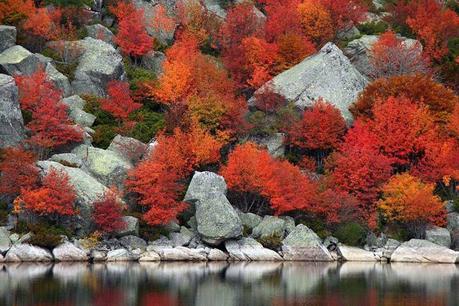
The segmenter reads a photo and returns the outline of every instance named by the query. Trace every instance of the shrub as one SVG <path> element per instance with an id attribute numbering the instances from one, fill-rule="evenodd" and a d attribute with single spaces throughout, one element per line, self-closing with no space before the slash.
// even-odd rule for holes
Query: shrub
<path id="1" fill-rule="evenodd" d="M 271 234 L 273 235 L 262 237 L 260 237 L 257 241 L 263 245 L 264 247 L 275 250 L 280 248 L 282 244 L 283 237 L 276 233 Z"/>
<path id="2" fill-rule="evenodd" d="M 136 124 L 132 130 L 129 136 L 139 140 L 147 144 L 159 131 L 163 129 L 165 124 L 164 115 L 160 113 L 152 111 L 144 107 L 135 113 L 133 116 L 138 119 Z"/>
<path id="3" fill-rule="evenodd" d="M 93 137 L 93 144 L 97 147 L 105 149 L 109 146 L 114 137 L 118 134 L 115 126 L 105 124 L 103 125 L 99 125 L 95 127 L 94 126 L 95 133 Z"/>
<path id="4" fill-rule="evenodd" d="M 354 246 L 361 246 L 365 242 L 366 236 L 367 231 L 359 224 L 355 222 L 348 223 L 339 225 L 333 235 L 341 242 L 347 245 Z"/>
<path id="5" fill-rule="evenodd" d="M 371 21 L 373 22 L 368 22 L 360 24 L 357 27 L 361 34 L 370 35 L 377 35 L 385 32 L 388 28 L 388 24 L 382 21 L 377 21 L 379 22 Z"/>
<path id="6" fill-rule="evenodd" d="M 61 227 L 42 222 L 43 223 L 31 224 L 28 226 L 30 231 L 32 232 L 32 236 L 28 242 L 34 245 L 46 248 L 51 249 L 61 244 L 63 240 L 61 236 L 65 236 L 69 237 L 71 235 L 68 231 Z"/>

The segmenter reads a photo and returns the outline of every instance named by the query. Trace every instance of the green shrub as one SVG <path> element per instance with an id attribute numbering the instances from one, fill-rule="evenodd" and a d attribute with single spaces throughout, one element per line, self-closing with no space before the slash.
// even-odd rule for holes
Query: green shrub
<path id="1" fill-rule="evenodd" d="M 453 208 L 455 212 L 459 212 L 459 197 L 455 197 L 452 201 L 453 204 Z"/>
<path id="2" fill-rule="evenodd" d="M 305 225 L 316 233 L 319 237 L 323 239 L 331 235 L 331 232 L 328 230 L 327 225 L 323 220 L 319 218 L 314 217 L 312 218 L 308 218 L 305 220 L 300 221 L 301 224 Z"/>
<path id="3" fill-rule="evenodd" d="M 112 125 L 102 124 L 103 125 L 98 125 L 94 127 L 95 133 L 93 136 L 93 145 L 100 148 L 107 149 L 114 137 L 118 134 L 116 130 L 118 129 L 116 127 Z"/>
<path id="4" fill-rule="evenodd" d="M 8 220 L 8 215 L 9 213 L 8 206 L 7 202 L 3 201 L 0 201 L 0 224 L 6 224 Z"/>
<path id="5" fill-rule="evenodd" d="M 29 228 L 32 233 L 31 239 L 28 242 L 34 245 L 46 248 L 51 249 L 63 242 L 62 236 L 70 237 L 70 233 L 66 230 L 64 228 L 53 225 L 50 225 L 46 223 L 38 223 L 36 224 L 29 224 Z"/>
<path id="6" fill-rule="evenodd" d="M 114 125 L 115 123 L 115 119 L 111 114 L 107 112 L 102 110 L 100 107 L 99 98 L 95 96 L 89 95 L 83 95 L 82 97 L 86 102 L 84 109 L 85 112 L 93 114 L 96 118 L 96 119 L 94 123 L 96 125 Z"/>
<path id="7" fill-rule="evenodd" d="M 283 237 L 275 233 L 270 236 L 262 237 L 256 240 L 263 245 L 265 247 L 271 249 L 275 249 L 273 250 L 280 248 L 282 244 Z"/>
<path id="8" fill-rule="evenodd" d="M 132 137 L 145 143 L 148 143 L 154 136 L 157 132 L 163 128 L 165 123 L 163 114 L 154 112 L 144 107 L 138 111 L 134 116 L 139 118 L 142 120 L 134 120 L 138 122 L 130 133 L 130 137 Z"/>
<path id="9" fill-rule="evenodd" d="M 364 244 L 366 236 L 367 231 L 359 224 L 355 222 L 348 223 L 339 225 L 333 235 L 341 242 L 347 245 L 354 246 L 359 246 Z"/>
<path id="10" fill-rule="evenodd" d="M 151 70 L 146 69 L 132 64 L 128 61 L 130 60 L 125 60 L 124 63 L 125 69 L 130 85 L 131 89 L 133 90 L 137 89 L 137 85 L 135 85 L 139 82 L 151 81 L 156 79 L 156 74 Z"/>
<path id="11" fill-rule="evenodd" d="M 374 22 L 373 20 L 372 22 L 368 22 L 360 24 L 357 27 L 361 34 L 371 35 L 375 35 L 383 33 L 388 29 L 388 24 L 382 21 Z"/>

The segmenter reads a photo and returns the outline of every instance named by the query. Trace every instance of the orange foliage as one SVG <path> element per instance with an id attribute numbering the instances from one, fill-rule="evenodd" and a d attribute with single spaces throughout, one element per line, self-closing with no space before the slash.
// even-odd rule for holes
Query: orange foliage
<path id="1" fill-rule="evenodd" d="M 252 209 L 257 205 L 262 206 L 267 201 L 276 214 L 280 214 L 296 210 L 305 210 L 311 212 L 312 200 L 315 194 L 315 187 L 306 176 L 304 176 L 298 168 L 285 161 L 276 161 L 269 155 L 267 151 L 258 149 L 253 143 L 246 143 L 235 148 L 229 155 L 227 165 L 221 169 L 221 174 L 224 176 L 229 188 L 233 191 L 242 195 L 242 201 L 239 203 L 246 212 Z"/>
<path id="2" fill-rule="evenodd" d="M 333 25 L 334 31 L 345 29 L 360 22 L 364 19 L 364 13 L 366 12 L 366 8 L 362 5 L 362 1 L 356 0 L 319 0 L 319 3 L 325 7 L 330 14 Z"/>
<path id="3" fill-rule="evenodd" d="M 378 203 L 379 208 L 387 219 L 391 222 L 400 222 L 404 223 L 419 222 L 431 223 L 443 227 L 446 223 L 446 212 L 443 204 L 439 197 L 433 195 L 435 184 L 425 184 L 417 178 L 405 173 L 394 176 L 387 184 L 383 185 L 383 193 L 382 198 Z"/>
<path id="4" fill-rule="evenodd" d="M 360 95 L 356 103 L 349 108 L 355 118 L 362 116 L 367 117 L 372 117 L 372 108 L 378 99 L 386 99 L 391 96 L 397 97 L 404 96 L 414 102 L 427 105 L 429 109 L 433 114 L 437 121 L 445 122 L 449 114 L 453 112 L 455 105 L 459 103 L 459 98 L 455 95 L 453 91 L 434 81 L 430 78 L 422 75 L 416 75 L 412 76 L 397 76 L 386 79 L 382 78 L 375 81 L 368 85 Z"/>
<path id="5" fill-rule="evenodd" d="M 421 45 L 417 42 L 411 45 L 407 45 L 402 39 L 398 38 L 393 31 L 387 31 L 381 35 L 376 43 L 372 46 L 370 62 L 372 66 L 371 76 L 375 78 L 397 76 L 395 75 L 416 74 L 414 73 L 430 74 L 429 63 L 427 59 L 423 54 Z"/>
<path id="6" fill-rule="evenodd" d="M 23 23 L 23 29 L 33 35 L 47 39 L 55 39 L 57 34 L 54 23 L 49 13 L 47 8 L 39 8 Z"/>
<path id="7" fill-rule="evenodd" d="M 21 207 L 41 215 L 54 215 L 69 216 L 75 214 L 74 205 L 76 198 L 76 193 L 73 186 L 69 183 L 69 179 L 68 175 L 53 168 L 48 173 L 42 180 L 42 184 L 39 188 L 26 190 L 22 188 L 19 200 Z"/>
<path id="8" fill-rule="evenodd" d="M 38 182 L 38 176 L 39 170 L 35 165 L 36 157 L 31 153 L 18 148 L 7 148 L 2 150 L 0 157 L 0 193 L 14 196 L 20 193 L 21 189 L 25 190 L 34 188 Z"/>
<path id="9" fill-rule="evenodd" d="M 168 15 L 167 12 L 166 8 L 161 4 L 157 4 L 155 7 L 155 11 L 154 16 L 152 21 L 151 19 L 151 25 L 156 34 L 162 37 L 166 36 L 166 35 L 174 30 L 176 26 L 175 20 Z"/>
<path id="10" fill-rule="evenodd" d="M 306 36 L 298 34 L 292 33 L 287 33 L 279 36 L 275 42 L 278 48 L 278 64 L 277 62 L 276 72 L 281 72 L 292 67 L 300 62 L 305 58 L 310 55 L 316 52 L 315 46 Z"/>
<path id="11" fill-rule="evenodd" d="M 435 60 L 439 60 L 448 53 L 448 41 L 452 38 L 459 36 L 459 16 L 453 11 L 449 9 L 445 9 L 439 1 L 435 0 L 419 0 L 411 2 L 411 14 L 407 17 L 406 22 L 411 29 L 424 44 L 426 52 Z"/>
<path id="12" fill-rule="evenodd" d="M 301 20 L 301 23 L 304 34 L 317 44 L 321 44 L 332 39 L 334 36 L 333 20 L 330 14 L 325 7 L 316 1 L 310 0 L 306 0 L 298 6 L 298 8 Z"/>
<path id="13" fill-rule="evenodd" d="M 449 120 L 448 127 L 449 129 L 453 134 L 454 135 L 459 138 L 459 104 L 458 102 L 455 106 L 454 110 L 450 117 L 450 122 Z"/>
<path id="14" fill-rule="evenodd" d="M 21 21 L 27 19 L 34 14 L 35 10 L 34 2 L 31 0 L 5 0 L 0 2 L 0 24 L 10 24 L 17 25 Z"/>

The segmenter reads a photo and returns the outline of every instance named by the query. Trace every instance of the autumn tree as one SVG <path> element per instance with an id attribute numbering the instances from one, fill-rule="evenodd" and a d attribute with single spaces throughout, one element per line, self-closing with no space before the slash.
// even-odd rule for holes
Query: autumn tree
<path id="1" fill-rule="evenodd" d="M 157 36 L 158 37 L 167 37 L 168 33 L 173 32 L 176 26 L 175 20 L 171 17 L 169 16 L 167 11 L 164 5 L 160 3 L 156 5 L 155 6 L 155 10 L 153 18 L 150 22 L 151 22 L 151 27 Z"/>
<path id="2" fill-rule="evenodd" d="M 430 74 L 429 61 L 422 51 L 422 45 L 418 42 L 411 44 L 396 36 L 396 34 L 392 31 L 387 31 L 381 35 L 376 43 L 372 46 L 370 51 L 371 53 L 370 62 L 371 66 L 371 75 L 373 78 L 388 77 L 409 74 Z"/>
<path id="3" fill-rule="evenodd" d="M 317 164 L 321 169 L 323 158 L 338 146 L 346 130 L 346 123 L 341 115 L 340 111 L 332 105 L 322 99 L 318 99 L 311 108 L 308 108 L 304 111 L 302 120 L 292 126 L 288 134 L 288 141 L 290 145 L 306 151 L 306 154 L 314 156 Z"/>
<path id="4" fill-rule="evenodd" d="M 32 189 L 37 186 L 39 170 L 35 165 L 36 157 L 32 153 L 19 148 L 4 148 L 0 155 L 0 193 L 10 196 L 17 196 L 21 190 L 27 190 Z"/>
<path id="5" fill-rule="evenodd" d="M 443 227 L 446 223 L 446 213 L 444 205 L 440 198 L 433 194 L 435 188 L 435 184 L 424 184 L 421 180 L 406 173 L 402 173 L 391 178 L 382 188 L 382 199 L 378 201 L 378 207 L 388 222 L 397 222 L 409 225 L 412 230 L 419 235 L 427 224 L 432 224 Z"/>
<path id="6" fill-rule="evenodd" d="M 51 168 L 43 178 L 40 187 L 33 189 L 22 189 L 21 194 L 15 203 L 17 212 L 23 209 L 33 212 L 39 215 L 45 215 L 55 219 L 61 216 L 70 216 L 75 214 L 74 204 L 76 199 L 76 191 L 69 181 L 69 177 L 66 173 L 53 168 Z"/>
<path id="7" fill-rule="evenodd" d="M 120 199 L 120 198 L 115 190 L 108 190 L 103 194 L 99 200 L 93 203 L 94 209 L 92 213 L 93 220 L 98 230 L 109 234 L 122 229 L 126 228 L 126 222 L 122 219 L 123 215 L 123 204 Z"/>
<path id="8" fill-rule="evenodd" d="M 459 137 L 459 103 L 457 104 L 456 104 L 453 112 L 450 117 L 450 120 L 448 125 L 449 129 L 454 136 Z"/>
<path id="9" fill-rule="evenodd" d="M 118 125 L 121 126 L 122 122 L 127 122 L 130 114 L 139 109 L 143 105 L 134 102 L 130 95 L 129 83 L 127 82 L 112 80 L 107 85 L 107 91 L 108 97 L 100 100 L 100 105 L 101 109 L 111 114 L 115 117 L 118 122 Z"/>
<path id="10" fill-rule="evenodd" d="M 453 91 L 425 76 L 424 75 L 396 76 L 386 79 L 378 79 L 369 84 L 359 96 L 357 100 L 350 108 L 351 113 L 356 117 L 372 117 L 372 108 L 378 99 L 384 100 L 391 96 L 396 97 L 403 96 L 416 103 L 427 105 L 429 109 L 434 115 L 437 121 L 444 122 L 453 111 L 456 104 L 459 103 L 459 98 L 455 95 Z"/>
<path id="11" fill-rule="evenodd" d="M 118 31 L 115 37 L 115 41 L 121 49 L 123 53 L 136 59 L 152 50 L 153 46 L 153 40 L 148 34 L 145 28 L 144 13 L 143 9 L 138 9 L 130 2 L 119 1 L 116 6 L 110 7 L 111 12 L 117 17 L 119 22 L 118 27 Z"/>
<path id="12" fill-rule="evenodd" d="M 305 0 L 298 7 L 300 15 L 301 20 L 301 24 L 303 31 L 311 40 L 317 44 L 321 44 L 332 39 L 334 36 L 333 20 L 329 12 L 319 1 Z"/>
<path id="13" fill-rule="evenodd" d="M 0 2 L 0 24 L 18 25 L 21 21 L 26 20 L 35 13 L 35 8 L 33 0 L 6 0 Z"/>
<path id="14" fill-rule="evenodd" d="M 337 31 L 346 29 L 361 22 L 364 18 L 364 15 L 366 11 L 366 7 L 364 6 L 362 1 L 356 0 L 319 0 L 318 2 L 329 12 L 333 25 L 334 30 Z"/>

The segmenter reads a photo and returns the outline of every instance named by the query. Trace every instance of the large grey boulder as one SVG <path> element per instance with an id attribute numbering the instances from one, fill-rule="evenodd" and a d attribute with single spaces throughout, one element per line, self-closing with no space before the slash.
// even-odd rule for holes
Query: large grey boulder
<path id="1" fill-rule="evenodd" d="M 95 24 L 91 25 L 86 25 L 85 28 L 88 36 L 95 39 L 101 40 L 112 45 L 114 45 L 114 35 L 109 29 L 104 26 L 100 24 Z"/>
<path id="2" fill-rule="evenodd" d="M 76 154 L 70 153 L 59 153 L 61 154 L 56 154 L 52 155 L 49 159 L 51 161 L 57 162 L 65 166 L 70 167 L 78 168 L 82 167 L 83 163 L 82 159 L 78 156 Z"/>
<path id="3" fill-rule="evenodd" d="M 343 51 L 346 56 L 348 56 L 351 62 L 361 73 L 370 78 L 375 77 L 372 64 L 371 63 L 371 56 L 372 58 L 371 50 L 374 44 L 378 41 L 379 37 L 378 35 L 363 35 L 363 36 L 348 43 L 346 47 Z M 419 47 L 419 52 L 422 52 L 422 45 L 416 40 L 403 37 L 400 37 L 403 41 L 404 46 L 408 49 L 414 47 Z M 403 66 L 399 66 L 400 72 L 399 74 L 410 73 L 410 71 L 405 71 Z M 406 61 L 408 64 L 411 58 L 407 58 Z M 409 56 L 413 57 L 413 54 L 410 53 Z M 414 67 L 411 64 L 410 67 Z"/>
<path id="4" fill-rule="evenodd" d="M 133 235 L 138 235 L 139 233 L 139 222 L 138 218 L 131 216 L 123 216 L 122 221 L 126 224 L 125 228 L 117 231 L 117 236 L 122 237 L 122 236 Z"/>
<path id="5" fill-rule="evenodd" d="M 205 199 L 210 196 L 213 196 L 214 193 L 218 193 L 225 194 L 227 189 L 226 183 L 223 177 L 215 173 L 207 171 L 203 172 L 196 171 L 193 176 L 186 193 L 183 201 L 194 202 Z"/>
<path id="6" fill-rule="evenodd" d="M 80 145 L 71 152 L 80 157 L 90 174 L 106 186 L 110 186 L 114 185 L 122 191 L 124 179 L 127 177 L 127 171 L 132 168 L 132 164 L 115 152 L 85 145 Z"/>
<path id="7" fill-rule="evenodd" d="M 60 245 L 53 249 L 53 255 L 55 260 L 58 261 L 87 261 L 88 257 L 85 251 L 77 247 L 73 244 L 69 242 L 64 242 L 64 243 Z"/>
<path id="8" fill-rule="evenodd" d="M 200 200 L 195 203 L 196 211 L 197 231 L 203 241 L 211 245 L 217 245 L 226 240 L 236 238 L 242 236 L 242 226 L 241 221 L 237 213 L 224 194 L 214 192 L 209 194 L 206 198 Z"/>
<path id="9" fill-rule="evenodd" d="M 457 263 L 459 260 L 459 252 L 457 252 L 445 247 L 426 240 L 412 239 L 407 242 L 402 243 L 393 253 L 391 257 L 391 262 L 409 262 L 432 263 Z"/>
<path id="10" fill-rule="evenodd" d="M 252 137 L 250 140 L 256 143 L 260 146 L 266 148 L 272 157 L 279 158 L 284 156 L 285 154 L 285 135 L 282 133 L 274 133 L 276 134 L 262 137 Z"/>
<path id="11" fill-rule="evenodd" d="M 138 249 L 144 250 L 147 248 L 147 244 L 146 241 L 139 237 L 132 235 L 128 235 L 120 238 L 119 240 L 122 246 L 129 250 Z"/>
<path id="12" fill-rule="evenodd" d="M 28 244 L 16 244 L 11 247 L 7 253 L 5 257 L 5 262 L 48 262 L 53 260 L 53 256 L 49 251 L 39 247 Z"/>
<path id="13" fill-rule="evenodd" d="M 180 232 L 173 232 L 169 234 L 169 238 L 172 243 L 174 247 L 179 246 L 185 246 L 189 244 L 191 240 L 195 237 L 195 234 L 187 228 L 183 226 L 182 226 L 180 230 Z"/>
<path id="14" fill-rule="evenodd" d="M 161 260 L 160 256 L 155 252 L 151 251 L 146 252 L 142 253 L 139 259 L 139 262 L 157 262 Z"/>
<path id="15" fill-rule="evenodd" d="M 128 161 L 133 164 L 137 163 L 142 157 L 144 155 L 147 148 L 147 145 L 136 139 L 119 135 L 117 135 L 112 141 L 107 149 L 107 150 L 112 151 L 116 153 L 124 159 Z"/>
<path id="16" fill-rule="evenodd" d="M 175 26 L 169 29 L 159 29 L 154 26 L 153 22 L 158 14 L 160 7 L 158 4 L 158 1 L 154 1 L 134 0 L 133 2 L 136 7 L 143 10 L 145 18 L 144 17 L 146 29 L 149 35 L 153 37 L 161 44 L 168 44 L 173 40 L 176 27 Z"/>
<path id="17" fill-rule="evenodd" d="M 0 73 L 0 148 L 11 146 L 15 146 L 21 142 L 25 137 L 24 123 L 18 99 L 18 90 L 14 78 Z"/>
<path id="18" fill-rule="evenodd" d="M 457 229 L 459 229 L 459 213 L 455 212 L 453 212 L 447 214 L 447 226 L 448 230 L 453 231 Z"/>
<path id="19" fill-rule="evenodd" d="M 4 253 L 9 250 L 12 244 L 10 237 L 10 233 L 7 229 L 6 227 L 0 227 L 0 254 Z"/>
<path id="20" fill-rule="evenodd" d="M 74 93 L 80 95 L 85 94 L 89 94 L 97 96 L 105 96 L 107 83 L 113 80 L 125 80 L 125 74 L 122 57 L 117 50 L 115 50 L 113 46 L 101 40 L 95 39 L 87 36 L 85 39 L 78 41 L 78 46 L 82 49 L 82 54 L 79 58 L 79 62 L 75 72 L 75 77 L 71 84 L 73 89 Z"/>
<path id="21" fill-rule="evenodd" d="M 229 253 L 230 259 L 238 261 L 279 261 L 283 259 L 279 254 L 272 250 L 262 247 L 264 246 L 252 238 L 242 238 L 239 240 L 230 240 L 225 242 L 225 247 L 228 253 Z"/>
<path id="22" fill-rule="evenodd" d="M 207 251 L 204 249 L 193 249 L 181 246 L 176 247 L 150 246 L 147 249 L 147 251 L 153 251 L 159 255 L 162 261 L 207 261 Z"/>
<path id="23" fill-rule="evenodd" d="M 240 211 L 238 211 L 239 218 L 241 219 L 241 222 L 244 228 L 251 231 L 263 221 L 262 217 L 252 213 L 244 213 Z"/>
<path id="24" fill-rule="evenodd" d="M 381 257 L 376 254 L 376 253 L 359 248 L 343 245 L 339 245 L 337 249 L 338 254 L 341 256 L 342 260 L 347 261 L 372 262 L 375 261 L 380 261 Z"/>
<path id="25" fill-rule="evenodd" d="M 75 189 L 77 197 L 76 206 L 79 210 L 80 217 L 78 221 L 80 226 L 81 234 L 87 233 L 88 232 L 92 214 L 93 203 L 101 198 L 101 197 L 108 189 L 96 179 L 89 175 L 79 168 L 68 167 L 56 162 L 50 161 L 40 161 L 36 164 L 43 170 L 44 174 L 48 173 L 52 168 L 65 173 L 69 176 L 69 181 Z"/>
<path id="26" fill-rule="evenodd" d="M 166 59 L 166 58 L 165 54 L 159 51 L 152 50 L 143 56 L 142 55 L 141 63 L 144 68 L 148 69 L 153 71 L 157 77 L 161 75 L 163 71 L 163 63 Z"/>
<path id="27" fill-rule="evenodd" d="M 319 52 L 305 59 L 300 63 L 276 76 L 270 81 L 261 87 L 255 94 L 262 93 L 263 91 L 270 90 L 283 96 L 289 101 L 294 102 L 297 107 L 303 109 L 312 105 L 315 101 L 321 97 L 328 101 L 340 110 L 344 118 L 348 121 L 352 121 L 352 116 L 348 108 L 356 99 L 359 93 L 364 89 L 368 82 L 367 78 L 360 73 L 338 47 L 332 43 L 327 43 Z M 249 100 L 249 104 L 255 104 L 255 97 Z"/>
<path id="28" fill-rule="evenodd" d="M 96 119 L 96 117 L 92 114 L 85 112 L 83 109 L 86 103 L 82 98 L 77 95 L 74 95 L 63 99 L 63 102 L 66 106 L 67 104 L 69 116 L 74 122 L 82 127 L 91 127 Z"/>
<path id="29" fill-rule="evenodd" d="M 425 230 L 425 239 L 432 242 L 442 246 L 444 246 L 448 248 L 451 246 L 451 236 L 449 230 L 445 228 L 437 227 L 431 227 Z"/>
<path id="30" fill-rule="evenodd" d="M 26 75 L 34 73 L 40 66 L 44 68 L 46 64 L 45 62 L 42 62 L 42 58 L 32 53 L 23 47 L 19 45 L 15 45 L 3 51 L 0 55 L 0 72 L 2 72 L 11 75 L 15 75 L 19 74 Z"/>
<path id="31" fill-rule="evenodd" d="M 275 237 L 281 240 L 286 236 L 287 223 L 285 219 L 274 216 L 265 216 L 262 220 L 252 231 L 252 237 L 259 240 L 263 240 Z"/>
<path id="32" fill-rule="evenodd" d="M 14 26 L 0 25 L 0 53 L 16 44 L 16 38 L 17 32 L 15 27 Z"/>
<path id="33" fill-rule="evenodd" d="M 70 96 L 72 94 L 72 90 L 68 77 L 63 74 L 56 69 L 52 64 L 48 62 L 45 66 L 45 72 L 49 81 L 53 82 L 57 89 L 61 90 L 62 93 L 64 97 Z"/>
<path id="34" fill-rule="evenodd" d="M 127 261 L 135 261 L 139 259 L 140 255 L 140 253 L 138 254 L 133 252 L 129 252 L 127 249 L 121 248 L 109 251 L 106 256 L 106 261 L 109 262 L 113 262 L 122 261 L 120 262 Z"/>
<path id="35" fill-rule="evenodd" d="M 328 250 L 322 243 L 319 237 L 311 230 L 307 226 L 300 224 L 282 241 L 282 252 L 285 260 L 300 261 L 333 261 L 333 257 Z"/>

